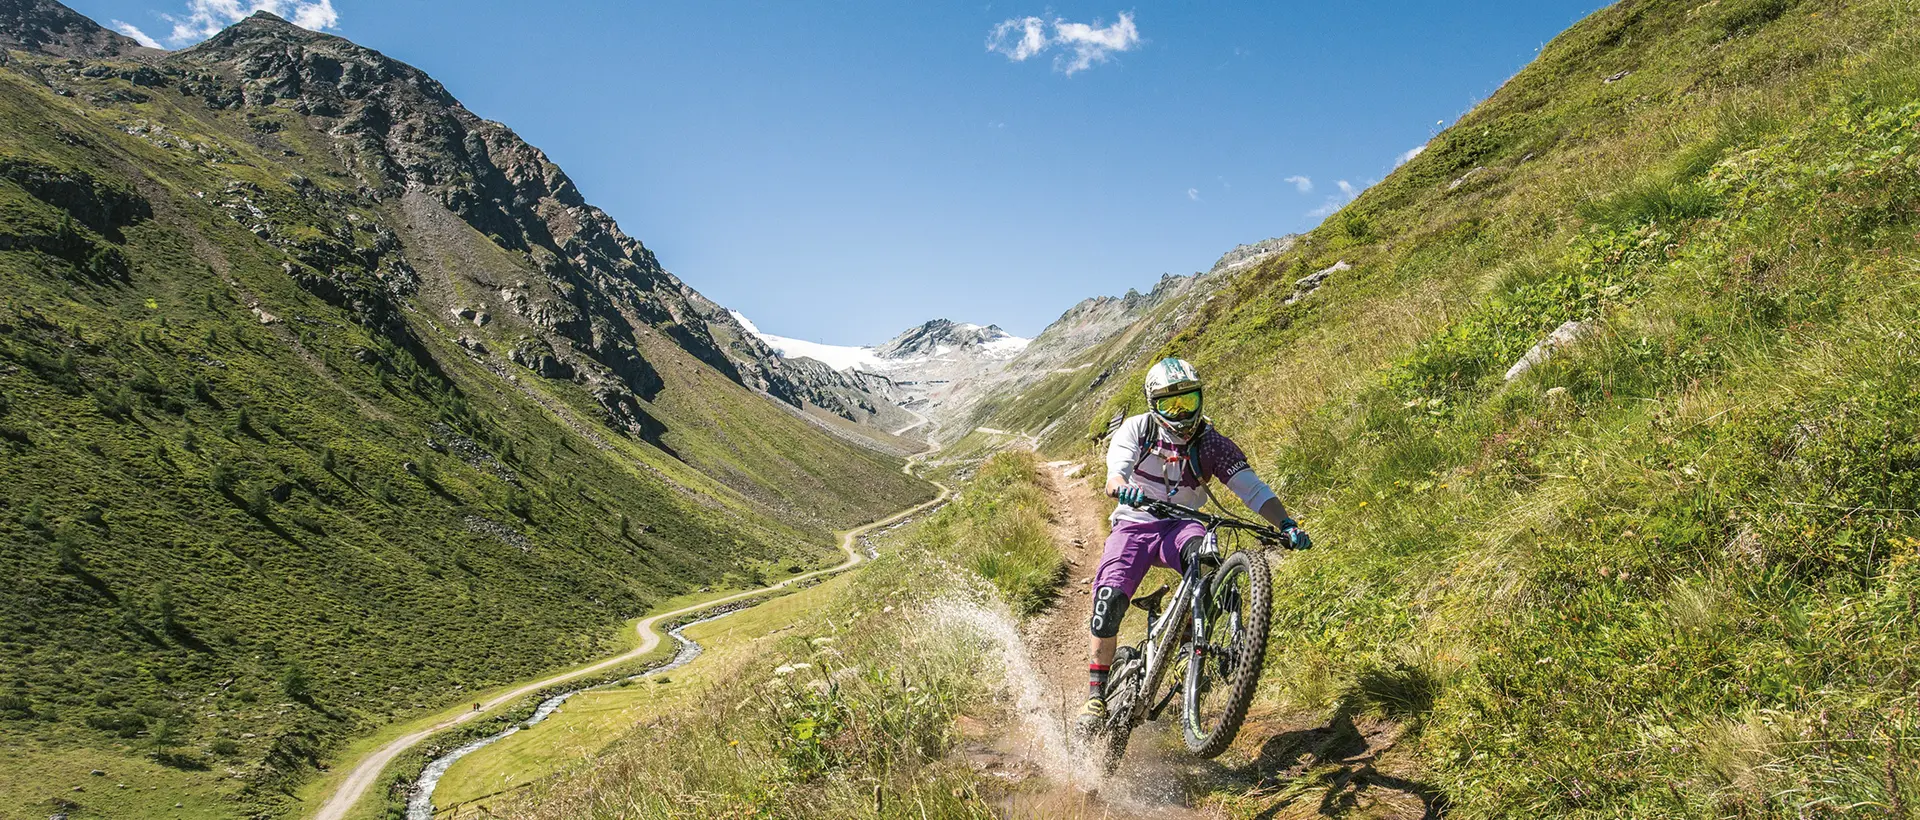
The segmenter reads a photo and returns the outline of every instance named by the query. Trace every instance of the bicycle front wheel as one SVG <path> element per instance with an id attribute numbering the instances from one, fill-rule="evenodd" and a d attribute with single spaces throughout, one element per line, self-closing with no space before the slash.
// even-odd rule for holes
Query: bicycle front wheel
<path id="1" fill-rule="evenodd" d="M 1183 733 L 1188 750 L 1204 759 L 1219 755 L 1233 741 L 1243 721 L 1262 672 L 1270 622 L 1271 582 L 1264 554 L 1257 551 L 1237 551 L 1228 556 L 1213 577 L 1203 602 L 1205 619 L 1204 639 L 1191 649 L 1184 684 Z"/>

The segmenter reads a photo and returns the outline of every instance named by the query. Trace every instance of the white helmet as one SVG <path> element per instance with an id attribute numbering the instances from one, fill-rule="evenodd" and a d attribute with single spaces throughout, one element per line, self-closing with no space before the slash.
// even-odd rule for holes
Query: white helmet
<path id="1" fill-rule="evenodd" d="M 1183 359 L 1170 357 L 1161 360 L 1152 367 L 1145 378 L 1144 389 L 1150 414 L 1159 423 L 1173 433 L 1184 435 L 1196 429 L 1202 422 L 1202 384 L 1193 366 Z"/>

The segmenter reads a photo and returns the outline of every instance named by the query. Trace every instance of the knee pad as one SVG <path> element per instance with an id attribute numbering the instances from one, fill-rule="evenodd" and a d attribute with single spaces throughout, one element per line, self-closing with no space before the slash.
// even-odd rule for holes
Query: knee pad
<path id="1" fill-rule="evenodd" d="M 1115 587 L 1102 585 L 1095 590 L 1090 628 L 1092 635 L 1099 638 L 1110 638 L 1116 636 L 1125 613 L 1130 603 L 1129 596 L 1123 594 Z"/>

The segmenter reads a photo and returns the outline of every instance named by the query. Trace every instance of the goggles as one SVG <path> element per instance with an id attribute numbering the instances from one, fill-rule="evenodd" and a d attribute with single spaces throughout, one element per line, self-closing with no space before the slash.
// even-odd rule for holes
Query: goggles
<path id="1" fill-rule="evenodd" d="M 1156 413 L 1162 417 L 1174 422 L 1185 421 L 1199 414 L 1202 401 L 1200 391 L 1194 390 L 1189 392 L 1160 397 L 1152 399 L 1152 406 Z"/>

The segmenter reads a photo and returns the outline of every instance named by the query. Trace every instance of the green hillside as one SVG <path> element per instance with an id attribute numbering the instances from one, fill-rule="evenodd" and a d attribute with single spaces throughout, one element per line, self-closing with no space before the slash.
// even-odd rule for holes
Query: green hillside
<path id="1" fill-rule="evenodd" d="M 343 738 L 462 700 L 463 694 L 606 653 L 622 643 L 618 625 L 668 598 L 704 589 L 755 585 L 838 560 L 832 532 L 932 496 L 893 459 L 854 446 L 747 388 L 680 309 L 683 286 L 572 191 L 563 174 L 497 124 L 472 125 L 493 147 L 476 158 L 430 140 L 358 143 L 314 83 L 260 71 L 261 54 L 296 53 L 339 86 L 403 82 L 412 69 L 269 18 L 182 53 L 63 58 L 17 49 L 0 60 L 0 552 L 0 817 L 139 817 L 182 802 L 178 816 L 271 815 Z M 475 174 L 529 172 L 510 183 L 541 197 L 491 215 L 458 206 Z M 422 92 L 427 115 L 479 123 L 456 104 Z M 388 86 L 365 98 L 387 101 L 411 92 Z M 600 348 L 579 348 L 567 334 L 590 335 Z"/>
<path id="2" fill-rule="evenodd" d="M 1162 350 L 1115 350 L 1106 357 L 1183 354 L 1208 378 L 1210 408 L 1324 544 L 1276 571 L 1278 631 L 1264 691 L 1275 709 L 1364 711 L 1399 719 L 1456 816 L 1912 816 L 1920 802 L 1915 683 L 1920 674 L 1920 521 L 1920 342 L 1920 17 L 1910 3 L 1741 0 L 1702 3 L 1635 0 L 1604 9 L 1553 40 L 1530 67 L 1286 254 L 1235 280 Z M 1082 437 L 1139 389 L 1134 381 L 1088 389 L 1047 440 L 1055 452 L 1086 456 Z M 1577 342 L 1509 382 L 1508 369 L 1565 322 L 1580 322 Z M 1045 406 L 1058 384 L 1001 405 Z M 1295 283 L 1344 262 L 1314 291 Z"/>

